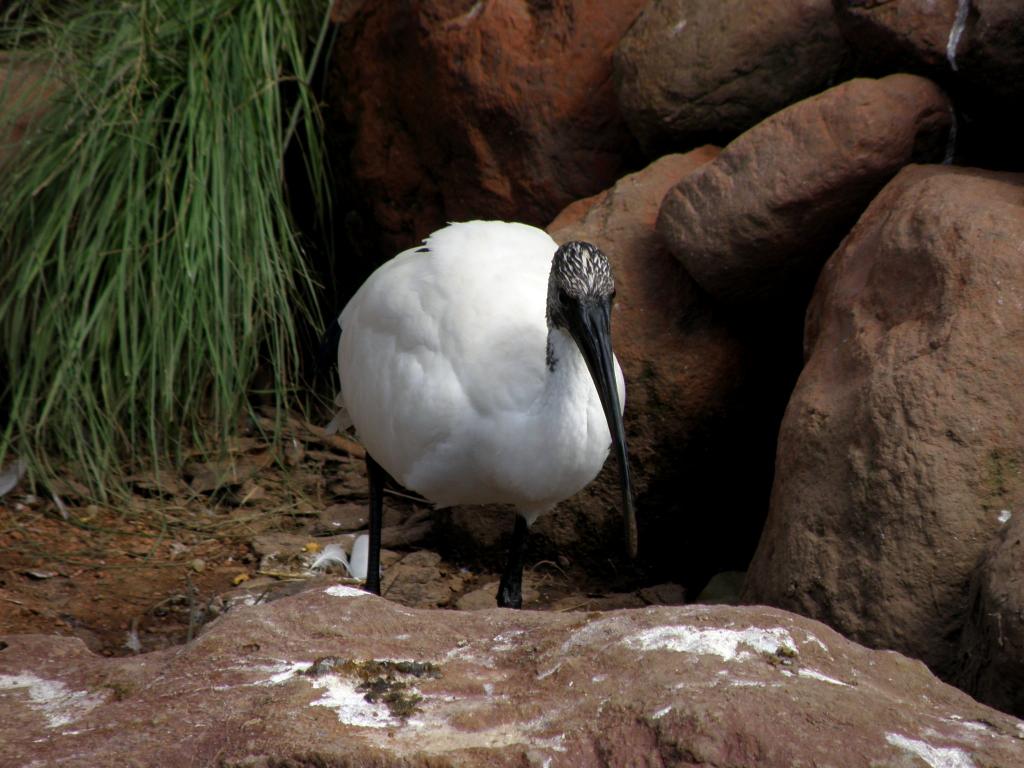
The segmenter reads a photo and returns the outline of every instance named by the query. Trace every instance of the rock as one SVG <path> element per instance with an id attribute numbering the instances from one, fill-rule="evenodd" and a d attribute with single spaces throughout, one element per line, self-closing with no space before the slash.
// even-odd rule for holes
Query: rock
<path id="1" fill-rule="evenodd" d="M 425 608 L 444 606 L 448 604 L 452 597 L 452 591 L 447 580 L 443 579 L 440 567 L 441 557 L 436 553 L 424 550 L 407 555 L 399 562 L 386 570 L 382 580 L 381 594 L 389 599 L 407 606 Z"/>
<path id="2" fill-rule="evenodd" d="M 617 292 L 613 318 L 614 347 L 626 379 L 625 421 L 638 510 L 641 557 L 650 577 L 676 581 L 696 595 L 706 579 L 719 570 L 745 567 L 758 539 L 769 492 L 776 431 L 784 400 L 767 395 L 779 376 L 780 362 L 773 358 L 769 367 L 761 365 L 752 343 L 717 315 L 713 304 L 663 246 L 654 226 L 665 193 L 715 162 L 717 150 L 708 146 L 685 154 L 665 156 L 637 173 L 626 176 L 603 194 L 572 204 L 547 229 L 559 243 L 579 238 L 599 244 L 611 260 Z M 618 467 L 612 459 L 595 482 L 534 524 L 535 537 L 550 542 L 544 549 L 550 558 L 565 552 L 589 570 L 609 574 L 608 561 L 621 561 L 623 548 Z"/>
<path id="3" fill-rule="evenodd" d="M 657 226 L 672 251 L 701 286 L 718 299 L 735 304 L 779 302 L 780 298 L 795 294 L 804 300 L 820 267 L 872 198 L 901 167 L 915 159 L 942 159 L 950 125 L 949 101 L 932 82 L 910 75 L 895 75 L 876 80 L 854 79 L 776 113 L 729 144 L 711 164 L 681 181 L 665 198 Z"/>
<path id="4" fill-rule="evenodd" d="M 867 57 L 875 68 L 898 68 L 921 73 L 954 86 L 966 84 L 983 90 L 986 98 L 1011 99 L 1018 93 L 1018 83 L 1024 75 L 1024 38 L 1019 34 L 1024 20 L 1024 8 L 1018 0 L 970 0 L 962 24 L 958 24 L 958 14 L 965 3 L 961 0 L 932 0 L 926 3 L 904 0 L 882 3 L 869 3 L 835 0 L 838 23 L 845 37 Z"/>
<path id="5" fill-rule="evenodd" d="M 653 0 L 620 41 L 614 60 L 615 83 L 620 107 L 629 127 L 648 153 L 672 147 L 687 147 L 706 140 L 729 140 L 780 109 L 831 86 L 842 67 L 846 53 L 844 40 L 836 23 L 831 0 L 721 0 L 711 3 L 701 0 Z"/>
<path id="6" fill-rule="evenodd" d="M 761 542 L 748 571 L 745 599 L 784 607 L 826 621 L 846 635 L 872 646 L 892 648 L 921 659 L 944 678 L 955 674 L 957 642 L 967 616 L 969 579 L 986 545 L 1000 529 L 1000 511 L 1024 508 L 1024 353 L 1021 342 L 1024 337 L 1024 176 L 942 166 L 909 166 L 876 198 L 823 271 L 808 313 L 806 340 L 807 360 L 781 426 L 771 508 Z"/>
<path id="7" fill-rule="evenodd" d="M 967 161 L 1024 171 L 1024 149 L 1012 121 L 1006 119 L 1005 104 L 1017 102 L 1024 77 L 1024 5 L 1018 0 L 896 0 L 884 3 L 835 0 L 838 22 L 851 46 L 859 50 L 860 68 L 868 72 L 908 71 L 922 74 L 937 81 L 952 94 L 961 118 L 958 122 L 957 155 Z"/>
<path id="8" fill-rule="evenodd" d="M 728 571 L 716 574 L 711 578 L 704 589 L 697 598 L 695 602 L 707 604 L 738 604 L 742 602 L 742 595 L 746 572 Z"/>
<path id="9" fill-rule="evenodd" d="M 1024 6 L 1017 0 L 971 0 L 967 22 L 956 52 L 957 71 L 963 76 L 965 95 L 977 88 L 974 103 L 987 100 L 994 119 L 1006 122 L 1002 105 L 1019 98 L 1021 82 L 1024 78 L 1024 37 L 1020 34 L 1024 25 Z M 1021 159 L 1021 152 L 1017 141 L 1017 161 Z"/>
<path id="10" fill-rule="evenodd" d="M 648 604 L 636 593 L 611 593 L 603 595 L 579 594 L 568 595 L 558 599 L 551 603 L 547 610 L 556 611 L 603 611 L 640 608 Z"/>
<path id="11" fill-rule="evenodd" d="M 228 768 L 277 765 L 482 766 L 739 765 L 778 768 L 806 765 L 903 767 L 912 765 L 1007 766 L 1024 764 L 1024 723 L 978 703 L 934 678 L 921 664 L 895 654 L 865 650 L 815 622 L 768 608 L 665 607 L 587 614 L 499 610 L 442 612 L 406 608 L 338 584 L 255 607 L 236 607 L 212 623 L 189 645 L 115 660 L 94 655 L 78 640 L 63 637 L 5 636 L 0 655 L 0 742 L 5 765 L 219 765 Z"/>
<path id="12" fill-rule="evenodd" d="M 347 12 L 334 52 L 334 95 L 353 141 L 350 172 L 390 250 L 406 249 L 446 222 L 477 218 L 517 220 L 542 225 L 567 203 L 603 189 L 618 177 L 632 142 L 617 107 L 611 76 L 613 48 L 647 1 L 554 0 L 540 3 L 524 0 L 490 3 L 461 0 L 425 0 L 410 8 L 398 3 L 366 3 Z"/>
<path id="13" fill-rule="evenodd" d="M 679 584 L 666 583 L 650 586 L 639 590 L 638 594 L 646 605 L 681 605 L 685 603 L 686 592 Z"/>
<path id="14" fill-rule="evenodd" d="M 895 67 L 925 74 L 931 77 L 940 77 L 950 69 L 947 51 L 959 4 L 958 0 L 932 0 L 924 3 L 901 0 L 883 3 L 834 0 L 837 22 L 845 37 L 861 52 L 870 58 L 875 67 L 891 70 Z M 961 36 L 961 45 L 965 42 Z"/>
<path id="15" fill-rule="evenodd" d="M 1007 521 L 984 558 L 972 585 L 969 618 L 960 642 L 960 668 L 954 680 L 957 685 L 985 703 L 1018 716 L 1024 716 L 1024 511 L 1000 510 L 998 519 Z"/>
<path id="16" fill-rule="evenodd" d="M 273 458 L 268 451 L 254 455 L 240 455 L 229 458 L 202 462 L 191 462 L 185 466 L 185 474 L 191 478 L 189 485 L 193 493 L 210 493 L 221 489 L 239 487 L 259 472 L 265 469 L 273 463 Z"/>
<path id="17" fill-rule="evenodd" d="M 319 514 L 318 522 L 315 529 L 316 533 L 340 533 L 357 531 L 368 527 L 368 505 L 353 503 L 344 504 L 335 504 L 328 507 Z M 395 523 L 400 522 L 396 518 Z M 397 513 L 391 512 L 392 516 Z"/>

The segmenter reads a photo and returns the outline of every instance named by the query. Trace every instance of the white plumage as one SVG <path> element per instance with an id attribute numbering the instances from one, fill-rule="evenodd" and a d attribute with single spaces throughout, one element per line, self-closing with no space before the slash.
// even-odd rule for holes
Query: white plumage
<path id="1" fill-rule="evenodd" d="M 450 225 L 426 238 L 424 247 L 406 250 L 377 269 L 352 298 L 339 318 L 342 331 L 338 352 L 342 405 L 369 455 L 401 484 L 441 506 L 492 503 L 513 504 L 528 523 L 593 480 L 605 462 L 612 441 L 608 418 L 589 366 L 569 330 L 548 322 L 553 260 L 558 246 L 543 230 L 517 223 L 475 221 Z M 624 384 L 620 366 L 613 360 L 619 418 L 624 404 Z M 331 424 L 345 424 L 342 413 Z"/>

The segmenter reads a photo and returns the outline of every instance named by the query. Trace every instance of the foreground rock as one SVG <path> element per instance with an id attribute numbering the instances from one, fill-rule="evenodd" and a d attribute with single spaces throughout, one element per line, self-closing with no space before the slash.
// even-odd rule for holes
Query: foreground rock
<path id="1" fill-rule="evenodd" d="M 956 676 L 957 642 L 967 617 L 970 577 L 984 550 L 1002 526 L 1003 511 L 1024 508 L 1024 273 L 1024 176 L 939 166 L 911 166 L 900 173 L 879 195 L 823 271 L 808 313 L 806 344 L 808 358 L 781 427 L 772 502 L 764 534 L 748 573 L 747 599 L 779 606 L 824 620 L 848 636 L 875 647 L 893 648 L 921 659 L 944 678 Z"/>
<path id="2" fill-rule="evenodd" d="M 960 668 L 955 679 L 957 685 L 988 704 L 1019 716 L 1024 716 L 1024 513 L 1001 510 L 999 515 L 1006 523 L 985 557 L 974 580 L 969 618 L 960 645 Z"/>
<path id="3" fill-rule="evenodd" d="M 613 50 L 646 1 L 630 0 L 612 3 L 572 0 L 536 3 L 519 0 L 498 3 L 428 0 L 410 8 L 404 3 L 343 4 L 339 39 L 335 49 L 336 95 L 350 129 L 337 126 L 340 134 L 352 133 L 351 172 L 390 248 L 406 248 L 446 222 L 477 218 L 519 220 L 541 226 L 568 203 L 604 189 L 619 176 L 623 152 L 632 147 L 628 131 L 618 111 L 611 79 Z"/>
<path id="4" fill-rule="evenodd" d="M 1024 763 L 1024 725 L 935 680 L 922 665 L 895 654 L 867 651 L 819 624 L 772 609 L 711 607 L 657 608 L 580 615 L 491 610 L 471 613 L 409 610 L 344 586 L 315 589 L 262 607 L 234 609 L 190 645 L 123 660 L 92 656 L 77 639 L 8 635 L 0 651 L 0 762 L 8 766 L 219 765 L 238 768 L 276 765 L 475 766 L 736 765 L 788 768 L 795 765 L 865 766 L 1010 766 Z"/>
<path id="5" fill-rule="evenodd" d="M 825 88 L 836 78 L 844 61 L 845 45 L 836 22 L 831 0 L 653 0 L 623 38 L 615 54 L 615 80 L 620 106 L 633 133 L 650 153 L 660 148 L 691 146 L 697 141 L 730 139 L 776 111 Z"/>
<path id="6" fill-rule="evenodd" d="M 729 144 L 712 164 L 688 177 L 666 196 L 657 225 L 672 251 L 702 287 L 720 300 L 741 303 L 776 298 L 800 290 L 813 281 L 817 271 L 876 193 L 903 165 L 914 160 L 940 160 L 944 153 L 951 119 L 948 100 L 932 82 L 912 75 L 895 75 L 876 80 L 854 79 L 775 114 Z"/>

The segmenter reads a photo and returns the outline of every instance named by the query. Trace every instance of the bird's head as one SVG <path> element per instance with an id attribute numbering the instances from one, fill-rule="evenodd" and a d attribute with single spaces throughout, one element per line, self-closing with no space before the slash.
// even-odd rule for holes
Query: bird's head
<path id="1" fill-rule="evenodd" d="M 611 309 L 615 294 L 615 284 L 608 258 L 595 246 L 587 242 L 573 241 L 560 246 L 553 257 L 548 287 L 547 310 L 548 325 L 570 334 L 580 350 L 599 394 L 619 463 L 627 548 L 631 558 L 637 555 L 637 531 L 629 471 L 628 457 L 611 343 Z"/>
<path id="2" fill-rule="evenodd" d="M 610 307 L 615 295 L 615 285 L 608 259 L 600 249 L 589 243 L 578 241 L 571 241 L 558 248 L 553 258 L 548 287 L 547 311 L 549 324 L 571 333 L 569 322 L 572 309 L 582 303 L 605 303 Z"/>

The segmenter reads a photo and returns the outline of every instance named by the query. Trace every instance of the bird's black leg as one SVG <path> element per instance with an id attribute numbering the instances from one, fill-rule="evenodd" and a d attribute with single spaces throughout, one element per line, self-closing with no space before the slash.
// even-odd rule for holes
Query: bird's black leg
<path id="1" fill-rule="evenodd" d="M 380 568 L 381 534 L 383 514 L 383 493 L 386 474 L 382 467 L 367 453 L 365 457 L 366 461 L 369 490 L 369 541 L 365 590 L 376 595 L 380 595 Z"/>
<path id="2" fill-rule="evenodd" d="M 501 579 L 496 599 L 498 607 L 522 608 L 522 580 L 524 563 L 525 547 L 528 531 L 528 525 L 525 518 L 521 514 L 516 514 L 512 541 L 506 566 Z"/>

